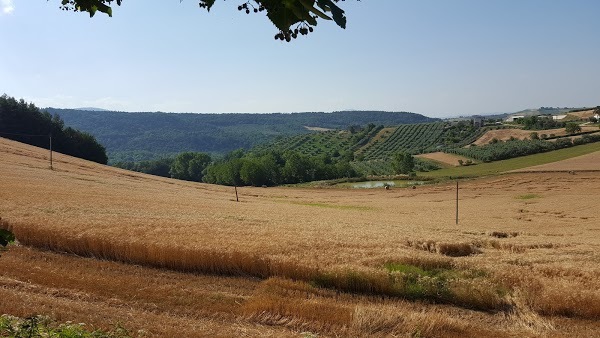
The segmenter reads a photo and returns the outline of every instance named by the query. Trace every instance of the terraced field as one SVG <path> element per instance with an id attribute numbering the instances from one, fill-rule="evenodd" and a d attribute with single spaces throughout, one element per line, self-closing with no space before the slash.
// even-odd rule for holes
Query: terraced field
<path id="1" fill-rule="evenodd" d="M 57 154 L 53 171 L 48 168 L 47 151 L 0 138 L 0 227 L 12 230 L 21 243 L 0 256 L 0 313 L 26 317 L 34 313 L 47 315 L 59 321 L 85 322 L 95 327 L 112 328 L 118 321 L 136 336 L 247 336 L 311 336 L 533 337 L 596 336 L 600 329 L 600 291 L 599 219 L 596 207 L 600 190 L 600 173 L 522 173 L 461 182 L 459 224 L 455 223 L 455 185 L 422 186 L 415 189 L 365 190 L 289 188 L 239 188 L 240 203 L 231 188 L 166 179 L 120 170 Z"/>

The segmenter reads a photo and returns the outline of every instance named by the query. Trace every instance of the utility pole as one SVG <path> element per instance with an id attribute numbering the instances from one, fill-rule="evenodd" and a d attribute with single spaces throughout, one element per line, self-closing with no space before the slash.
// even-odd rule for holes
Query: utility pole
<path id="1" fill-rule="evenodd" d="M 237 185 L 234 186 L 235 190 L 236 198 L 236 202 L 239 202 L 237 189 Z"/>
<path id="2" fill-rule="evenodd" d="M 458 226 L 459 220 L 459 184 L 457 179 L 456 184 L 456 223 Z"/>
<path id="3" fill-rule="evenodd" d="M 49 143 L 50 159 L 50 169 L 53 170 L 52 148 L 52 134 L 49 134 Z"/>

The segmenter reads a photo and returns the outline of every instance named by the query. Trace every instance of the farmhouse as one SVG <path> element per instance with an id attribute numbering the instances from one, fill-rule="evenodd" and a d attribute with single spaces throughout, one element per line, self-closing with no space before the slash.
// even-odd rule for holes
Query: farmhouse
<path id="1" fill-rule="evenodd" d="M 510 115 L 512 116 L 508 116 L 505 121 L 508 122 L 514 122 L 519 119 L 521 119 L 525 117 L 524 115 Z"/>
<path id="2" fill-rule="evenodd" d="M 554 120 L 561 120 L 563 119 L 568 115 L 564 114 L 560 114 L 562 115 L 553 115 L 552 118 Z"/>

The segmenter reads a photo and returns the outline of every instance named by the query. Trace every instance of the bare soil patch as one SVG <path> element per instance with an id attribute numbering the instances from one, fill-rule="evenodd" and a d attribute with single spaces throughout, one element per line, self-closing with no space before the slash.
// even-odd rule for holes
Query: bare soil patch
<path id="1" fill-rule="evenodd" d="M 568 113 L 566 117 L 565 116 L 565 120 L 572 120 L 583 119 L 587 119 L 594 116 L 594 111 L 592 108 L 591 110 L 587 110 L 585 111 Z"/>
<path id="2" fill-rule="evenodd" d="M 323 132 L 333 130 L 331 129 L 321 127 L 305 126 L 303 127 L 308 130 L 313 131 Z"/>
<path id="3" fill-rule="evenodd" d="M 459 159 L 465 162 L 470 159 L 465 157 L 458 155 L 441 152 L 433 152 L 435 153 L 430 153 L 415 155 L 419 158 L 423 158 L 433 160 L 445 164 L 453 166 L 460 166 Z"/>
<path id="4" fill-rule="evenodd" d="M 549 136 L 552 134 L 556 136 L 566 136 L 567 134 L 564 128 L 556 128 L 558 129 L 538 130 L 507 129 L 490 130 L 483 134 L 480 138 L 476 140 L 473 144 L 478 145 L 483 145 L 487 144 L 495 138 L 502 141 L 507 141 L 512 137 L 518 139 L 530 139 L 531 132 L 535 132 L 539 135 L 545 134 Z M 597 127 L 589 126 L 582 126 L 582 131 L 592 131 L 597 130 Z"/>

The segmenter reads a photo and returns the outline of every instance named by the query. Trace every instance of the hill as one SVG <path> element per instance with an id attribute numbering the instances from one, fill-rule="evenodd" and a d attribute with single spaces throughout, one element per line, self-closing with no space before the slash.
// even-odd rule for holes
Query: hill
<path id="1" fill-rule="evenodd" d="M 278 137 L 310 133 L 308 128 L 345 129 L 353 125 L 365 125 L 369 123 L 380 125 L 395 125 L 413 123 L 431 122 L 438 120 L 418 114 L 405 112 L 355 111 L 326 113 L 318 112 L 283 114 L 279 113 L 267 114 L 205 114 L 148 112 L 132 113 L 109 111 L 93 111 L 47 108 L 48 112 L 59 115 L 68 124 L 94 135 L 106 148 L 110 161 L 137 161 L 155 158 L 165 155 L 171 155 L 185 151 L 196 151 L 221 154 L 240 148 L 248 149 L 256 145 L 274 140 Z"/>
<path id="2" fill-rule="evenodd" d="M 94 161 L 101 163 L 107 163 L 107 156 L 104 147 L 96 141 L 94 137 L 88 133 L 77 130 L 69 126 L 65 126 L 65 122 L 59 116 L 53 116 L 47 112 L 43 112 L 32 103 L 28 103 L 23 100 L 17 100 L 4 94 L 0 98 L 0 137 L 4 137 L 23 142 L 28 144 L 48 148 L 52 147 L 53 150 Z"/>
<path id="3" fill-rule="evenodd" d="M 466 120 L 457 123 L 445 122 L 439 122 L 407 124 L 396 126 L 387 126 L 370 124 L 361 128 L 350 128 L 350 130 L 332 130 L 283 138 L 271 143 L 266 143 L 256 147 L 252 151 L 259 153 L 267 151 L 283 152 L 288 151 L 294 151 L 307 156 L 326 156 L 334 159 L 341 156 L 351 159 L 353 168 L 363 175 L 393 175 L 392 159 L 398 152 L 414 154 L 418 154 L 461 147 L 472 142 L 490 128 L 475 128 L 471 122 Z M 416 170 L 431 170 L 435 165 L 419 160 Z"/>
<path id="4" fill-rule="evenodd" d="M 24 318 L 34 313 L 105 329 L 117 323 L 133 332 L 152 337 L 251 336 L 297 337 L 300 331 L 316 336 L 395 336 L 456 337 L 592 336 L 600 330 L 600 288 L 597 248 L 599 244 L 596 192 L 600 190 L 599 173 L 514 174 L 460 182 L 460 225 L 455 224 L 454 184 L 419 187 L 415 189 L 359 190 L 288 188 L 239 188 L 240 202 L 236 203 L 233 188 L 187 182 L 135 173 L 57 154 L 56 170 L 47 170 L 45 150 L 0 138 L 0 228 L 13 230 L 19 241 L 0 256 L 0 313 Z"/>

